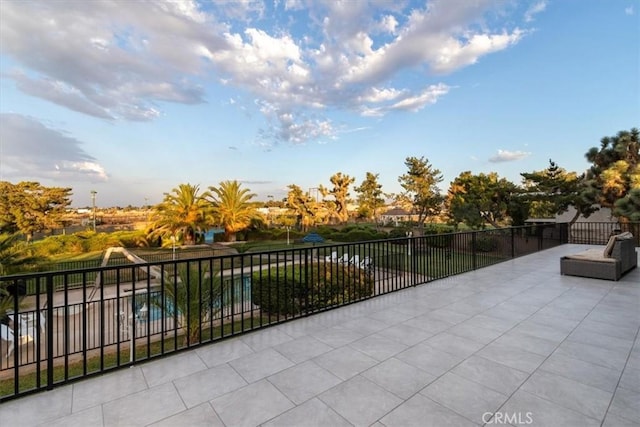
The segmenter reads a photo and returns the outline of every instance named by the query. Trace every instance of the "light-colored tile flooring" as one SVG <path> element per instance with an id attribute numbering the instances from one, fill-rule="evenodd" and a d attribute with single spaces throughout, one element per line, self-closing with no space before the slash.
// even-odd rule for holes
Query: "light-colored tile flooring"
<path id="1" fill-rule="evenodd" d="M 559 256 L 581 250 L 584 246 L 568 245 L 417 287 L 206 346 L 187 352 L 5 403 L 0 406 L 0 426 L 329 426 L 417 426 L 466 425 L 640 426 L 640 269 L 636 269 L 616 282 L 559 275 Z"/>

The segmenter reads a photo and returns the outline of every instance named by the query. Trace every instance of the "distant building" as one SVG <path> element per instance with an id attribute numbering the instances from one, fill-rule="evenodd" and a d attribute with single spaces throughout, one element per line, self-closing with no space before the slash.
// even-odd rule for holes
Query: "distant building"
<path id="1" fill-rule="evenodd" d="M 380 220 L 384 225 L 393 224 L 397 227 L 399 223 L 413 221 L 417 221 L 418 217 L 417 215 L 411 213 L 404 209 L 396 207 L 393 207 L 384 213 L 380 216 Z"/>

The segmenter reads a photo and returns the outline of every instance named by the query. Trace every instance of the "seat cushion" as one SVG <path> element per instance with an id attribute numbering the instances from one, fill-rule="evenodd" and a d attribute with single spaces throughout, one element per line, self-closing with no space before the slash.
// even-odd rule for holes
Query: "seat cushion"
<path id="1" fill-rule="evenodd" d="M 603 251 L 600 249 L 588 249 L 582 252 L 570 255 L 565 256 L 565 258 L 574 259 L 593 261 L 602 262 L 608 262 L 615 263 L 617 259 L 609 257 L 605 257 Z"/>

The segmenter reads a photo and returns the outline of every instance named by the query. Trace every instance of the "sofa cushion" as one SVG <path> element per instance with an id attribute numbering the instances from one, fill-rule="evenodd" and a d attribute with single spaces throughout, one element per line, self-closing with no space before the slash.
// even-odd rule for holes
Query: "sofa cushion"
<path id="1" fill-rule="evenodd" d="M 604 258 L 610 258 L 618 235 L 614 235 L 610 237 L 608 242 L 604 249 L 603 253 L 602 254 Z"/>
<path id="2" fill-rule="evenodd" d="M 566 256 L 564 258 L 575 259 L 602 262 L 608 262 L 615 263 L 617 260 L 614 258 L 609 257 L 605 257 L 603 251 L 600 249 L 587 249 L 586 251 Z"/>
<path id="3" fill-rule="evenodd" d="M 633 234 L 629 232 L 625 232 L 615 236 L 616 240 L 624 240 L 633 239 Z"/>

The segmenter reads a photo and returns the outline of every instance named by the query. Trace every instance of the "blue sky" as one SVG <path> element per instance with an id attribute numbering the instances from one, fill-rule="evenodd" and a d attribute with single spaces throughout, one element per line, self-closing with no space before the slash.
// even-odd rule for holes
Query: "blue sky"
<path id="1" fill-rule="evenodd" d="M 329 176 L 339 171 L 355 177 L 358 185 L 368 172 L 378 173 L 385 192 L 400 192 L 397 177 L 405 172 L 404 159 L 409 156 L 425 157 L 443 173 L 442 192 L 461 171 L 495 172 L 518 184 L 522 173 L 546 168 L 549 157 L 567 169 L 582 172 L 588 167 L 583 154 L 605 136 L 640 126 L 640 2 L 636 0 L 558 0 L 322 1 L 318 0 L 145 2 L 139 1 L 1 1 L 0 6 L 0 179 L 16 183 L 25 179 L 73 189 L 73 206 L 89 206 L 91 189 L 97 191 L 98 206 L 138 206 L 162 201 L 163 194 L 182 183 L 198 184 L 203 190 L 224 180 L 239 180 L 262 200 L 285 197 L 289 183 L 307 190 L 329 184 Z"/>

